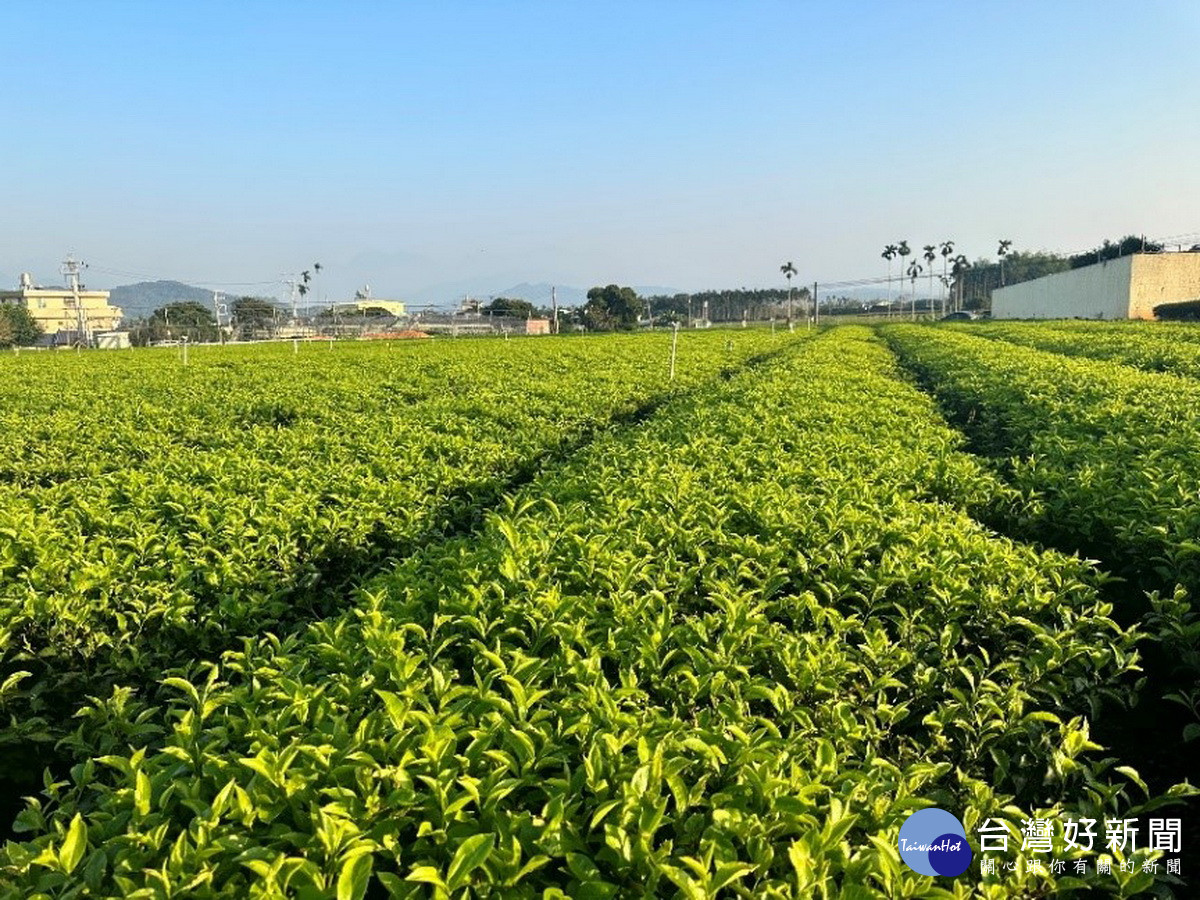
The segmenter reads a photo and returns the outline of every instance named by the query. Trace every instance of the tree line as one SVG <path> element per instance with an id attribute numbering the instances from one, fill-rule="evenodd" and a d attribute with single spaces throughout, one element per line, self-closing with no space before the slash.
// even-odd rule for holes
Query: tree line
<path id="1" fill-rule="evenodd" d="M 789 291 L 781 289 L 746 289 L 707 290 L 693 293 L 663 294 L 641 297 L 630 287 L 610 284 L 594 287 L 587 292 L 585 304 L 577 307 L 560 307 L 557 312 L 560 330 L 566 331 L 577 327 L 592 331 L 630 330 L 649 319 L 659 326 L 706 319 L 712 322 L 737 322 L 746 319 L 758 321 L 787 315 Z M 487 315 L 527 318 L 531 316 L 552 317 L 555 311 L 546 307 L 537 307 L 523 299 L 497 298 L 480 310 Z M 810 304 L 811 292 L 806 286 L 791 291 L 791 303 L 797 316 Z"/>
<path id="2" fill-rule="evenodd" d="M 704 318 L 707 309 L 707 320 L 714 322 L 736 322 L 745 319 L 756 321 L 786 316 L 789 299 L 789 290 L 776 288 L 752 289 L 743 287 L 738 289 L 712 290 L 670 295 L 654 295 L 646 299 L 649 311 L 658 323 Z M 791 301 L 795 314 L 799 315 L 811 303 L 811 290 L 807 287 L 799 287 L 791 292 Z"/>

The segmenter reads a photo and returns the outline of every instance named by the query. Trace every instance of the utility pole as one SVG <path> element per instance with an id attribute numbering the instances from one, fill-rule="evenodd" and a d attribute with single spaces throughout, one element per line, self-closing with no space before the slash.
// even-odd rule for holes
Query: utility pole
<path id="1" fill-rule="evenodd" d="M 298 287 L 299 283 L 297 279 L 294 275 L 284 275 L 282 281 L 283 284 L 289 287 L 292 317 L 291 326 L 296 326 L 298 322 Z"/>
<path id="2" fill-rule="evenodd" d="M 815 325 L 819 325 L 819 314 L 818 291 L 818 283 L 814 281 L 812 298 L 813 304 L 813 319 Z"/>
<path id="3" fill-rule="evenodd" d="M 79 274 L 82 268 L 86 268 L 86 264 L 75 260 L 72 254 L 68 253 L 67 258 L 62 265 L 61 272 L 68 280 L 69 286 L 72 292 L 76 316 L 76 344 L 87 342 L 90 346 L 90 336 L 87 332 L 86 316 L 80 301 L 80 293 Z"/>
<path id="4" fill-rule="evenodd" d="M 213 291 L 213 303 L 219 339 L 224 344 L 224 325 L 229 316 L 229 311 L 228 306 L 225 301 L 225 295 L 223 292 Z"/>
<path id="5" fill-rule="evenodd" d="M 556 295 L 556 287 L 552 286 L 552 315 L 551 332 L 554 334 L 559 334 L 558 309 Z"/>

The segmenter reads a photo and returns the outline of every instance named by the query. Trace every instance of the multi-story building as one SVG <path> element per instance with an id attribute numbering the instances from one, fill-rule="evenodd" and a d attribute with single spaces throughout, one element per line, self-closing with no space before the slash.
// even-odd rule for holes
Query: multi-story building
<path id="1" fill-rule="evenodd" d="M 0 304 L 20 304 L 26 307 L 34 321 L 42 328 L 45 342 L 56 344 L 91 343 L 95 334 L 115 330 L 123 316 L 122 310 L 109 304 L 109 291 L 88 291 L 81 286 L 77 289 L 66 287 L 46 287 L 34 284 L 29 273 L 23 273 L 17 290 L 0 290 Z"/>

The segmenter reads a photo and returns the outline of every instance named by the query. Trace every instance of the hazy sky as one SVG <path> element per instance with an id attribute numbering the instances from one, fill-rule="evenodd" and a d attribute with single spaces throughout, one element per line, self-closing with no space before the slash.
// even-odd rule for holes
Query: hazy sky
<path id="1" fill-rule="evenodd" d="M 781 284 L 780 263 L 793 259 L 804 283 L 884 275 L 883 244 L 903 238 L 916 246 L 951 238 L 971 257 L 993 254 L 998 237 L 1012 238 L 1017 249 L 1075 250 L 1133 231 L 1159 237 L 1200 232 L 1200 2 L 1175 2 L 657 2 L 228 3 L 8 2 L 0 5 L 4 53 L 0 272 L 9 281 L 26 269 L 49 283 L 68 249 L 91 264 L 88 283 L 100 287 L 154 277 L 200 282 L 274 282 L 318 259 L 326 268 L 321 291 L 336 295 L 370 279 L 377 295 L 404 297 L 433 285 L 550 281 L 584 287 L 608 282 L 696 289 Z"/>

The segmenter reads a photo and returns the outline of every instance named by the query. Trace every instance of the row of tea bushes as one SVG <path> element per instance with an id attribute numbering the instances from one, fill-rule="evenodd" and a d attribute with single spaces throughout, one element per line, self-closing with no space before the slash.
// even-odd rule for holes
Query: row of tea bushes
<path id="1" fill-rule="evenodd" d="M 1200 377 L 1200 328 L 1190 324 L 1139 323 L 993 322 L 971 327 L 972 333 L 1069 356 L 1106 360 L 1153 372 L 1167 372 L 1192 378 Z"/>

